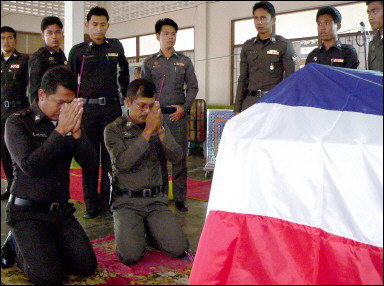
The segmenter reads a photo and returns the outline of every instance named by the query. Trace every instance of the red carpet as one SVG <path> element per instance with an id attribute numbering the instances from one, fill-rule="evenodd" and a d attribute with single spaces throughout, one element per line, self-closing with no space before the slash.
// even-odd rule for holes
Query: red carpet
<path id="1" fill-rule="evenodd" d="M 91 241 L 98 261 L 98 266 L 95 274 L 90 277 L 83 277 L 71 275 L 63 285 L 187 285 L 192 265 L 190 261 L 171 257 L 164 253 L 152 248 L 148 248 L 142 260 L 136 264 L 128 266 L 121 263 L 118 258 L 115 248 L 114 235 L 108 235 L 107 237 Z M 6 285 L 31 285 L 31 283 L 21 270 L 16 265 L 11 268 L 1 269 L 1 281 Z"/>
<path id="2" fill-rule="evenodd" d="M 204 201 L 208 201 L 212 180 L 204 181 L 192 179 L 187 179 L 187 197 L 193 199 Z M 71 199 L 82 202 L 84 202 L 83 190 L 82 185 L 82 169 L 71 169 L 70 172 L 71 175 L 70 178 Z M 5 176 L 3 172 L 3 168 L 1 166 L 1 178 L 5 180 Z"/>

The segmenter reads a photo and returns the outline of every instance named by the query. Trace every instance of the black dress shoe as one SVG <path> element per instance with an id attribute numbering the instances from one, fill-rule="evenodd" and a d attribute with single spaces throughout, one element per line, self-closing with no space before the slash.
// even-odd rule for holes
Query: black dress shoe
<path id="1" fill-rule="evenodd" d="M 1 265 L 2 269 L 9 268 L 13 266 L 16 256 L 15 242 L 11 232 L 9 232 L 7 237 L 1 247 Z"/>
<path id="2" fill-rule="evenodd" d="M 188 210 L 188 208 L 185 202 L 180 201 L 176 201 L 175 204 L 176 208 L 180 211 L 183 212 L 187 212 Z"/>
<path id="3" fill-rule="evenodd" d="M 7 190 L 2 194 L 1 195 L 1 200 L 8 200 L 10 195 L 10 192 L 11 191 Z"/>
<path id="4" fill-rule="evenodd" d="M 104 219 L 109 220 L 113 220 L 113 216 L 110 210 L 108 209 L 104 209 L 103 211 L 102 209 L 101 215 Z"/>
<path id="5" fill-rule="evenodd" d="M 99 212 L 97 211 L 92 211 L 86 210 L 84 213 L 83 218 L 86 219 L 91 219 L 96 218 L 99 214 Z"/>

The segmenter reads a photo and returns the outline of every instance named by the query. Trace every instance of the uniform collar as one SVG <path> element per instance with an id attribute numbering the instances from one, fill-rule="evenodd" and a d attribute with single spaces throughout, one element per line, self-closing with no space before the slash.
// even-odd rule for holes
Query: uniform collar
<path id="1" fill-rule="evenodd" d="M 136 127 L 136 124 L 130 117 L 128 113 L 128 112 L 123 115 L 124 120 L 123 121 L 123 126 L 127 129 L 132 129 L 135 125 Z"/>
<path id="2" fill-rule="evenodd" d="M 270 39 L 269 37 L 269 42 L 267 43 L 270 43 L 275 44 L 276 42 L 276 34 L 273 32 L 271 35 Z M 259 41 L 259 37 L 257 36 L 256 36 L 253 42 L 253 44 L 254 44 Z"/>
<path id="3" fill-rule="evenodd" d="M 337 39 L 336 43 L 330 48 L 334 48 L 333 47 L 341 51 L 342 49 L 342 44 L 339 39 L 338 41 Z M 321 45 L 321 49 L 322 49 L 326 50 L 325 49 L 324 43 Z"/>
<path id="4" fill-rule="evenodd" d="M 42 111 L 38 105 L 37 103 L 38 99 L 37 99 L 32 103 L 30 108 L 31 108 L 34 114 L 34 123 L 36 124 L 43 120 L 44 119 L 48 117 L 42 112 Z"/>
<path id="5" fill-rule="evenodd" d="M 9 58 L 10 59 L 14 58 L 18 58 L 20 55 L 20 53 L 15 49 L 12 54 Z M 1 55 L 2 59 L 4 59 L 4 55 L 2 51 Z"/>
<path id="6" fill-rule="evenodd" d="M 97 46 L 97 44 L 91 39 L 90 39 L 86 41 L 87 45 L 90 47 Z M 110 40 L 109 40 L 106 38 L 105 38 L 103 43 L 99 44 L 100 45 L 110 45 Z"/>
<path id="7" fill-rule="evenodd" d="M 51 54 L 57 53 L 62 54 L 63 53 L 61 49 L 62 48 L 59 48 L 59 52 L 58 52 L 54 49 L 51 47 L 47 45 L 45 45 L 45 47 L 50 53 Z"/>
<path id="8" fill-rule="evenodd" d="M 156 58 L 158 58 L 162 56 L 164 56 L 161 50 L 159 50 L 159 52 L 156 56 Z M 173 49 L 173 53 L 171 57 L 174 56 L 179 57 L 179 53 L 178 53 L 174 50 Z"/>

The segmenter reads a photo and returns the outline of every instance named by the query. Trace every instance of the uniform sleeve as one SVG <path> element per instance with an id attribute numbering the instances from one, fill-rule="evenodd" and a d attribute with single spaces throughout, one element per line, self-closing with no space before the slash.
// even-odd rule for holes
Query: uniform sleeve
<path id="1" fill-rule="evenodd" d="M 118 58 L 120 71 L 119 69 L 118 81 L 120 86 L 120 91 L 121 95 L 125 98 L 127 95 L 127 90 L 130 80 L 129 69 L 129 65 L 125 56 L 124 49 L 120 41 L 118 41 L 119 49 L 119 56 Z"/>
<path id="2" fill-rule="evenodd" d="M 68 61 L 68 67 L 77 75 L 79 75 L 79 71 L 77 67 L 77 56 L 75 47 L 73 47 L 70 52 L 69 54 Z"/>
<path id="3" fill-rule="evenodd" d="M 198 83 L 197 78 L 195 74 L 194 68 L 191 59 L 190 61 L 189 57 L 186 65 L 186 69 L 185 82 L 187 87 L 186 90 L 186 100 L 183 106 L 184 112 L 185 110 L 188 114 L 193 104 L 198 92 Z"/>
<path id="4" fill-rule="evenodd" d="M 314 62 L 314 57 L 316 49 L 315 49 L 311 51 L 307 57 L 305 64 L 306 66 L 309 62 L 310 63 Z"/>
<path id="5" fill-rule="evenodd" d="M 111 159 L 112 165 L 115 165 L 116 169 L 119 170 L 128 171 L 134 167 L 141 159 L 145 152 L 149 149 L 150 145 L 143 136 L 139 136 L 125 141 L 125 142 L 120 130 L 113 124 L 109 124 L 104 130 L 104 138 L 106 147 L 109 153 Z"/>
<path id="6" fill-rule="evenodd" d="M 52 160 L 56 160 L 65 142 L 64 137 L 54 130 L 42 145 L 36 149 L 33 138 L 25 125 L 19 118 L 18 116 L 10 116 L 6 122 L 5 133 L 5 139 L 6 145 L 12 158 L 24 173 L 32 177 L 40 175 L 45 171 L 46 167 Z"/>
<path id="7" fill-rule="evenodd" d="M 74 139 L 74 157 L 77 163 L 83 168 L 87 168 L 89 169 L 93 167 L 98 165 L 97 162 L 97 158 L 96 153 L 94 149 L 89 141 L 83 126 L 81 128 L 82 136 L 78 139 Z"/>
<path id="8" fill-rule="evenodd" d="M 351 46 L 346 50 L 345 63 L 345 68 L 356 69 L 357 69 L 359 65 L 359 61 L 358 56 L 356 50 L 353 46 Z"/>
<path id="9" fill-rule="evenodd" d="M 166 157 L 170 162 L 175 163 L 181 160 L 183 156 L 183 152 L 181 147 L 180 146 L 175 140 L 168 126 L 164 123 L 165 133 L 165 137 L 163 141 L 162 142 L 162 147 Z"/>
<path id="10" fill-rule="evenodd" d="M 23 76 L 25 81 L 25 85 L 27 88 L 29 81 L 29 75 L 28 68 L 28 64 L 30 57 L 28 56 L 27 55 L 23 63 Z M 26 95 L 27 97 L 27 94 Z"/>
<path id="11" fill-rule="evenodd" d="M 287 40 L 287 47 L 286 51 L 283 56 L 284 76 L 284 78 L 286 78 L 295 72 L 296 62 L 295 64 L 295 59 L 296 57 L 294 48 L 292 43 L 290 42 L 292 41 Z"/>
<path id="12" fill-rule="evenodd" d="M 148 59 L 144 60 L 144 61 L 142 65 L 141 72 L 141 78 L 144 79 L 151 81 L 151 72 L 149 68 L 148 61 Z"/>
<path id="13" fill-rule="evenodd" d="M 238 79 L 236 95 L 235 101 L 234 112 L 241 112 L 242 110 L 242 105 L 245 98 L 244 97 L 244 91 L 246 90 L 249 77 L 249 67 L 246 56 L 245 48 L 245 44 L 244 43 L 240 56 L 240 74 Z"/>
<path id="14" fill-rule="evenodd" d="M 37 98 L 38 94 L 38 89 L 40 88 L 41 80 L 40 72 L 42 68 L 41 60 L 40 60 L 38 55 L 34 54 L 30 59 L 28 63 L 28 73 L 29 77 L 28 90 L 28 96 L 30 104 L 32 104 L 35 99 Z"/>

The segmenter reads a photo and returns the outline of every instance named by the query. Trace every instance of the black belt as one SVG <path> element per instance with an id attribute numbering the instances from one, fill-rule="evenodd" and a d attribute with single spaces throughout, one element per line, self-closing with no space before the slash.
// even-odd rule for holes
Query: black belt
<path id="1" fill-rule="evenodd" d="M 25 104 L 27 104 L 27 100 L 23 101 L 24 100 L 11 101 L 5 100 L 7 101 L 3 101 L 5 107 L 7 108 L 20 105 Z"/>
<path id="2" fill-rule="evenodd" d="M 138 197 L 143 198 L 149 197 L 154 197 L 161 193 L 162 191 L 162 186 L 156 186 L 158 187 L 146 188 L 145 188 L 141 190 L 137 190 L 133 191 L 134 190 L 119 189 L 117 190 L 116 195 L 119 196 Z"/>
<path id="3" fill-rule="evenodd" d="M 50 203 L 46 203 L 34 202 L 20 198 L 16 197 L 12 194 L 11 194 L 9 199 L 8 201 L 11 205 L 15 205 L 29 207 L 34 209 L 38 211 L 47 212 L 62 212 L 66 210 L 71 206 L 74 205 L 67 202 L 61 203 L 56 202 Z"/>
<path id="4" fill-rule="evenodd" d="M 107 104 L 108 103 L 115 102 L 119 102 L 119 99 L 115 97 L 109 98 L 104 97 L 101 97 L 97 98 L 83 98 L 84 103 L 87 104 L 97 104 L 102 106 Z"/>
<path id="5" fill-rule="evenodd" d="M 259 89 L 255 91 L 251 91 L 247 90 L 246 93 L 247 96 L 254 96 L 260 98 L 266 94 L 267 92 L 268 94 L 268 91 L 264 91 L 260 89 Z"/>

